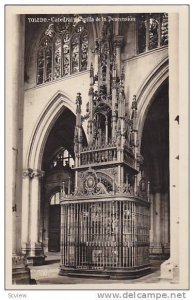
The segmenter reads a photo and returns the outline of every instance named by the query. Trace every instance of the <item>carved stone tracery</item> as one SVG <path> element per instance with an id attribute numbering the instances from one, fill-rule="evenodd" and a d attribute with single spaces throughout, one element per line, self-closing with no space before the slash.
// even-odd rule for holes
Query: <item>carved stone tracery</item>
<path id="1" fill-rule="evenodd" d="M 81 111 L 82 101 L 81 94 L 77 92 L 76 105 L 76 124 L 74 138 L 74 148 L 76 160 L 75 167 L 78 179 L 77 182 L 76 193 L 87 194 L 93 194 L 97 193 L 96 185 L 90 188 L 87 184 L 83 185 L 83 181 L 80 177 L 80 172 L 86 175 L 89 168 L 97 169 L 99 163 L 101 166 L 101 172 L 110 176 L 110 181 L 114 178 L 112 187 L 107 189 L 116 193 L 137 191 L 137 187 L 128 184 L 122 174 L 128 174 L 130 182 L 137 186 L 137 182 L 134 177 L 138 172 L 141 165 L 137 151 L 138 143 L 138 138 L 136 129 L 137 115 L 137 102 L 135 94 L 132 100 L 130 115 L 126 111 L 126 100 L 124 86 L 124 78 L 125 80 L 124 68 L 121 64 L 120 50 L 123 40 L 122 36 L 114 36 L 111 24 L 104 22 L 100 36 L 96 41 L 96 47 L 94 52 L 97 57 L 97 66 L 95 62 L 95 67 L 91 63 L 90 74 L 89 100 L 86 106 L 86 115 L 82 116 Z M 82 134 L 82 123 L 87 119 L 88 146 L 83 147 L 82 143 L 83 139 Z M 106 183 L 101 180 L 101 184 L 105 184 L 105 189 L 99 190 L 107 190 Z M 109 174 L 115 169 L 116 171 L 114 176 Z M 85 170 L 77 170 L 76 167 L 81 167 Z"/>

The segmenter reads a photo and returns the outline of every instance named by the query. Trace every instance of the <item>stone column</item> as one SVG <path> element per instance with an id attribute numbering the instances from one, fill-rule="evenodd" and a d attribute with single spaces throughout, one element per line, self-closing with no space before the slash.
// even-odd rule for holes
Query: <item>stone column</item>
<path id="1" fill-rule="evenodd" d="M 6 163 L 7 167 L 7 170 L 10 170 L 7 180 L 12 182 L 12 191 L 13 223 L 13 238 L 12 243 L 13 254 L 16 255 L 21 252 L 21 182 L 22 178 L 20 173 L 22 166 L 22 137 L 23 115 L 24 84 L 24 33 L 25 35 L 24 26 L 24 16 L 9 14 L 9 10 L 6 10 L 6 19 L 10 19 L 6 28 L 6 48 L 8 52 L 6 55 L 6 98 L 8 102 L 7 105 L 7 120 L 8 124 L 6 124 L 7 132 L 8 146 L 10 144 L 8 151 L 12 151 L 11 157 L 7 154 L 9 158 Z"/>
<path id="2" fill-rule="evenodd" d="M 116 64 L 117 76 L 119 76 L 120 78 L 121 72 L 121 46 L 123 41 L 123 37 L 121 36 L 117 36 L 115 37 L 116 47 Z"/>
<path id="3" fill-rule="evenodd" d="M 6 63 L 5 67 L 6 71 L 6 152 L 7 156 L 6 165 L 6 204 L 6 211 L 10 214 L 6 216 L 7 226 L 10 219 L 11 208 L 12 210 L 12 217 L 9 229 L 11 233 L 6 235 L 7 250 L 10 249 L 10 245 L 12 244 L 12 265 L 11 263 L 9 254 L 6 259 L 6 266 L 10 272 L 12 267 L 12 283 L 29 283 L 30 279 L 29 271 L 24 264 L 24 258 L 21 252 L 21 205 L 22 165 L 22 150 L 23 146 L 22 141 L 23 118 L 24 92 L 24 52 L 25 24 L 25 15 L 20 15 L 14 14 L 11 7 L 6 7 L 5 16 L 7 22 L 6 27 Z M 7 281 L 6 285 L 11 283 Z M 10 239 L 12 236 L 12 242 Z"/>
<path id="4" fill-rule="evenodd" d="M 150 254 L 152 254 L 152 251 L 154 239 L 154 199 L 153 194 L 150 194 Z"/>
<path id="5" fill-rule="evenodd" d="M 48 252 L 48 248 L 49 234 L 49 207 L 48 194 L 46 194 L 44 208 L 44 230 L 45 228 L 44 237 L 44 250 L 46 254 Z"/>
<path id="6" fill-rule="evenodd" d="M 98 51 L 97 47 L 95 47 L 94 52 L 94 75 L 97 75 L 98 73 Z"/>
<path id="7" fill-rule="evenodd" d="M 30 204 L 29 199 L 30 201 L 30 178 L 32 171 L 31 169 L 28 169 L 23 171 L 22 193 L 22 229 L 21 233 L 22 249 L 22 253 L 26 255 L 26 251 L 27 245 L 29 241 L 29 220 Z"/>
<path id="8" fill-rule="evenodd" d="M 27 264 L 30 265 L 39 265 L 43 264 L 45 257 L 43 251 L 43 247 L 42 243 L 40 243 L 39 233 L 40 205 L 40 181 L 39 183 L 40 178 L 44 175 L 44 172 L 39 170 L 33 170 L 32 175 L 31 173 L 30 192 L 30 224 L 29 229 L 30 235 L 29 244 L 27 250 Z"/>
<path id="9" fill-rule="evenodd" d="M 171 42 L 169 46 L 170 50 L 173 54 L 171 57 L 171 67 L 169 71 L 170 80 L 169 93 L 170 98 L 169 105 L 169 131 L 170 135 L 169 139 L 170 143 L 170 206 L 170 258 L 161 265 L 161 279 L 170 279 L 174 281 L 178 280 L 179 268 L 179 233 L 180 229 L 179 224 L 179 207 L 180 203 L 179 186 L 179 161 L 177 158 L 179 154 L 179 133 L 180 135 L 179 128 L 177 117 L 179 114 L 179 89 L 174 88 L 182 84 L 179 80 L 179 72 L 178 67 L 180 63 L 179 61 L 178 52 L 179 46 L 178 48 L 179 32 L 178 33 L 179 25 L 179 14 L 169 14 L 169 36 L 171 36 Z M 182 132 L 183 135 L 187 136 L 186 132 Z"/>
<path id="10" fill-rule="evenodd" d="M 106 116 L 105 127 L 105 139 L 107 145 L 108 143 L 108 116 Z"/>
<path id="11" fill-rule="evenodd" d="M 163 218 L 164 225 L 163 228 L 163 238 L 164 250 L 164 254 L 169 256 L 170 252 L 170 244 L 169 227 L 169 213 L 170 215 L 169 206 L 169 197 L 168 193 L 165 193 L 163 197 L 163 204 L 164 206 L 163 215 L 164 213 Z"/>

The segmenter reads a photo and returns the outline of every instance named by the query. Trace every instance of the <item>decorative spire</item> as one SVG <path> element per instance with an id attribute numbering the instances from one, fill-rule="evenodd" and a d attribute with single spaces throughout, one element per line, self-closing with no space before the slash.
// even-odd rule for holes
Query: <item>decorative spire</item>
<path id="1" fill-rule="evenodd" d="M 124 68 L 124 65 L 123 64 L 121 72 L 121 76 L 120 80 L 123 85 L 125 78 Z"/>
<path id="2" fill-rule="evenodd" d="M 76 102 L 77 105 L 81 106 L 82 104 L 82 102 L 81 93 L 77 93 Z"/>
<path id="3" fill-rule="evenodd" d="M 133 95 L 132 106 L 132 110 L 137 110 L 137 104 L 136 95 Z"/>
<path id="4" fill-rule="evenodd" d="M 90 77 L 92 77 L 93 79 L 94 75 L 94 71 L 93 64 L 91 62 L 90 73 Z"/>
<path id="5" fill-rule="evenodd" d="M 137 104 L 136 95 L 133 95 L 132 105 L 131 106 L 132 111 L 131 118 L 132 124 L 132 128 L 134 131 L 136 126 L 137 110 Z"/>
<path id="6" fill-rule="evenodd" d="M 81 114 L 81 108 L 82 102 L 81 93 L 77 93 L 76 102 L 76 106 L 77 104 L 76 109 L 76 114 L 79 115 Z"/>
<path id="7" fill-rule="evenodd" d="M 116 81 L 116 65 L 114 61 L 113 63 L 113 70 L 112 74 L 113 78 L 113 81 Z"/>

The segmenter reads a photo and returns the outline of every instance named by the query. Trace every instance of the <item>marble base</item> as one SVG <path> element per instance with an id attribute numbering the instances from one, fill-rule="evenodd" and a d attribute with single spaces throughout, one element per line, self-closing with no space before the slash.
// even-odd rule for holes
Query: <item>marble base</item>
<path id="1" fill-rule="evenodd" d="M 151 273 L 151 269 L 150 265 L 146 265 L 144 266 L 131 268 L 129 269 L 121 269 L 123 268 L 117 269 L 106 269 L 102 270 L 92 269 L 78 269 L 67 267 L 61 266 L 60 270 L 59 275 L 72 277 L 93 278 L 115 279 L 132 279 L 139 278 L 148 274 Z"/>
<path id="2" fill-rule="evenodd" d="M 26 264 L 29 266 L 39 266 L 44 264 L 45 262 L 45 257 L 44 255 L 42 256 L 27 256 L 26 259 Z"/>
<path id="3" fill-rule="evenodd" d="M 25 257 L 26 265 L 33 266 L 43 265 L 45 261 L 45 257 L 44 252 L 42 245 L 38 243 L 33 243 L 35 244 L 27 244 L 25 248 L 23 248 L 23 252 L 25 252 Z"/>
<path id="4" fill-rule="evenodd" d="M 30 270 L 29 268 L 24 266 L 25 267 L 16 267 L 12 269 L 12 284 L 17 284 L 15 285 L 24 284 L 31 284 Z"/>
<path id="5" fill-rule="evenodd" d="M 30 270 L 26 265 L 25 261 L 25 257 L 24 255 L 20 253 L 21 254 L 14 254 L 12 257 L 12 283 L 15 284 L 29 284 L 31 283 Z"/>

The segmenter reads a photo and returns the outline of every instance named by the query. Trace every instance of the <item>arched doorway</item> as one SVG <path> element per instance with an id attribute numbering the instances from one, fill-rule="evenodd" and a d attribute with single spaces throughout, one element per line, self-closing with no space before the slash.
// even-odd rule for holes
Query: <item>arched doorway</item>
<path id="1" fill-rule="evenodd" d="M 170 222 L 169 217 L 170 213 L 169 209 L 170 205 L 169 196 L 169 109 L 168 84 L 168 80 L 166 80 L 157 91 L 151 100 L 151 104 L 148 109 L 145 120 L 142 134 L 141 147 L 141 153 L 144 159 L 143 171 L 150 182 L 150 200 L 151 204 L 150 213 L 151 218 L 150 231 L 150 256 L 153 258 L 164 259 L 170 256 Z"/>
<path id="2" fill-rule="evenodd" d="M 60 252 L 60 214 L 61 209 L 59 205 L 61 188 L 68 193 L 73 190 L 74 180 L 74 169 L 73 171 L 74 163 L 74 131 L 76 119 L 74 114 L 69 109 L 64 107 L 64 108 L 60 115 L 55 122 L 49 134 L 44 148 L 42 162 L 42 169 L 45 173 L 41 187 L 41 194 L 40 225 L 40 236 L 42 236 L 42 241 L 45 253 L 50 252 Z M 85 144 L 87 142 L 83 132 L 83 138 Z"/>
<path id="3" fill-rule="evenodd" d="M 74 159 L 74 137 L 75 115 L 68 109 L 65 107 L 53 126 L 50 132 L 45 145 L 42 162 L 42 169 L 45 173 L 42 183 L 41 190 L 41 225 L 40 229 L 42 233 L 42 240 L 45 253 L 50 252 L 60 252 L 60 191 L 63 184 L 68 191 L 68 183 L 70 178 L 73 185 L 74 171 L 73 172 Z"/>

